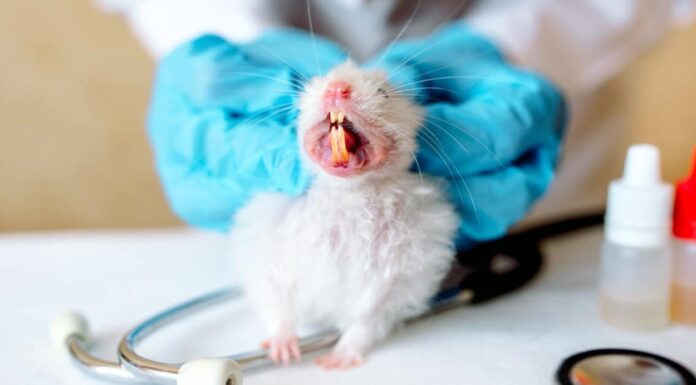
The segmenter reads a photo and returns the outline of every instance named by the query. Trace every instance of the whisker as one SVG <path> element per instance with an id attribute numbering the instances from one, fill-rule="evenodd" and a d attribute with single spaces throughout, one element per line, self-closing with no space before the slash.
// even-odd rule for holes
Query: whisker
<path id="1" fill-rule="evenodd" d="M 444 76 L 429 78 L 422 79 L 403 84 L 403 86 L 419 84 L 432 81 L 439 80 L 463 79 L 476 80 L 495 80 L 496 78 L 492 76 L 476 75 L 452 75 L 450 76 Z"/>
<path id="2" fill-rule="evenodd" d="M 461 189 L 457 182 L 461 182 L 468 194 L 468 196 L 477 219 L 479 218 L 478 212 L 473 195 L 466 182 L 459 173 L 455 174 L 451 168 L 455 166 L 451 159 L 444 150 L 442 150 L 436 146 L 440 140 L 427 130 L 422 130 L 418 132 L 420 133 L 432 135 L 433 139 L 424 136 L 422 137 L 426 144 L 430 146 L 443 161 L 452 179 L 450 180 L 454 183 L 458 195 L 461 202 L 464 202 L 464 197 L 462 196 Z M 437 144 L 435 146 L 431 143 Z"/>
<path id="3" fill-rule="evenodd" d="M 400 73 L 406 69 L 405 65 L 412 60 L 427 51 L 447 41 L 453 39 L 450 36 L 449 38 L 436 41 L 432 43 L 413 54 L 401 60 L 398 66 L 391 71 L 391 75 L 394 76 Z"/>
<path id="4" fill-rule="evenodd" d="M 431 115 L 426 115 L 425 120 L 426 121 L 430 120 L 431 125 L 432 124 L 450 137 L 454 141 L 458 144 L 461 149 L 465 151 L 467 155 L 471 155 L 470 150 L 457 138 L 439 124 L 430 119 L 432 119 L 451 126 L 469 137 L 486 150 L 492 158 L 500 167 L 504 167 L 503 163 L 498 159 L 493 150 L 473 134 L 463 127 L 441 118 Z M 428 126 L 422 125 L 420 130 L 429 130 Z M 403 112 L 399 112 L 399 116 L 409 115 Z M 388 113 L 387 116 L 391 116 Z"/>
<path id="5" fill-rule="evenodd" d="M 470 151 L 457 137 L 453 135 L 448 131 L 440 125 L 436 123 L 431 121 L 430 123 L 436 128 L 440 129 L 440 130 L 454 141 L 458 146 L 463 151 L 469 156 L 472 155 Z M 433 131 L 425 125 L 421 125 L 420 130 L 428 131 L 435 137 L 437 137 Z M 400 113 L 399 116 L 405 116 L 411 118 L 415 118 L 415 115 L 408 115 L 408 113 Z M 427 123 L 427 116 L 426 119 L 423 123 Z M 387 114 L 386 116 L 391 116 Z"/>
<path id="6" fill-rule="evenodd" d="M 237 75 L 253 77 L 257 77 L 285 84 L 297 90 L 301 90 L 303 88 L 303 84 L 285 80 L 257 73 L 249 72 L 222 72 L 219 74 L 229 76 L 233 75 Z"/>
<path id="7" fill-rule="evenodd" d="M 421 127 L 418 134 L 422 138 L 424 143 L 430 147 L 443 162 L 449 173 L 456 188 L 460 201 L 464 201 L 459 183 L 466 189 L 468 196 L 477 219 L 479 218 L 478 212 L 473 195 L 462 175 L 458 172 L 452 170 L 457 168 L 454 163 L 444 149 L 440 140 L 428 127 L 422 126 Z M 418 120 L 414 114 L 405 113 L 406 117 L 414 120 Z M 454 137 L 452 138 L 459 144 L 461 148 L 469 154 L 469 151 Z M 420 165 L 418 165 L 419 171 L 420 173 Z M 401 116 L 405 115 L 402 112 Z"/>
<path id="8" fill-rule="evenodd" d="M 450 67 L 452 66 L 448 64 L 444 64 L 444 65 L 439 66 L 419 74 L 418 75 L 420 80 L 427 79 L 429 79 L 424 77 L 434 72 L 440 71 Z M 404 88 L 405 88 L 411 84 L 412 83 L 406 83 L 393 87 L 397 89 Z M 405 70 L 406 68 L 402 69 Z"/>
<path id="9" fill-rule="evenodd" d="M 424 179 L 421 168 L 416 155 L 414 151 L 410 150 L 409 151 L 413 159 L 417 169 L 420 178 L 423 182 Z M 407 137 L 403 134 L 399 132 L 396 132 L 397 135 L 400 135 L 400 137 L 404 138 Z"/>
<path id="10" fill-rule="evenodd" d="M 283 114 L 292 112 L 295 107 L 294 105 L 291 105 L 280 108 L 276 110 L 272 113 L 268 115 L 262 116 L 258 116 L 269 112 L 269 110 L 265 110 L 260 112 L 256 114 L 250 118 L 243 119 L 239 124 L 245 124 L 249 125 L 254 126 L 260 125 L 268 120 L 276 117 Z M 223 147 L 223 151 L 229 149 L 233 145 L 232 141 Z"/>
<path id="11" fill-rule="evenodd" d="M 448 131 L 438 124 L 433 122 L 430 122 L 434 127 L 439 129 L 453 140 L 468 156 L 471 156 L 471 153 L 467 147 L 457 138 Z M 430 128 L 426 126 L 424 126 L 420 129 L 426 130 L 430 130 Z"/>
<path id="12" fill-rule="evenodd" d="M 240 124 L 255 125 L 259 125 L 270 119 L 275 118 L 283 114 L 292 113 L 297 107 L 293 104 L 288 104 L 281 107 L 260 111 L 248 117 L 246 117 L 240 120 Z"/>
<path id="13" fill-rule="evenodd" d="M 443 43 L 451 40 L 457 36 L 450 36 L 450 37 L 436 41 L 432 43 L 413 54 L 402 60 L 398 66 L 391 71 L 392 77 L 406 69 L 405 65 L 417 57 L 421 55 L 431 49 Z M 490 49 L 483 50 L 477 53 L 481 56 L 487 53 L 493 52 L 494 48 L 488 48 Z M 449 67 L 449 65 L 444 65 L 438 69 L 443 69 Z"/>
<path id="14" fill-rule="evenodd" d="M 259 43 L 263 49 L 275 57 L 280 60 L 292 70 L 294 74 L 295 74 L 300 77 L 303 82 L 308 82 L 309 80 L 305 75 L 300 72 L 297 68 L 292 65 L 285 59 L 276 53 L 268 47 L 266 45 L 262 44 Z"/>
<path id="15" fill-rule="evenodd" d="M 259 125 L 269 119 L 275 118 L 283 114 L 291 112 L 297 108 L 293 103 L 271 109 L 260 111 L 253 115 L 244 119 L 243 122 L 247 124 Z"/>
<path id="16" fill-rule="evenodd" d="M 440 87 L 421 87 L 419 88 L 412 88 L 403 90 L 399 90 L 395 91 L 390 89 L 390 93 L 391 92 L 401 97 L 412 98 L 418 96 L 422 95 L 416 91 L 419 90 L 437 90 L 447 92 L 451 92 L 451 90 L 446 88 Z"/>
<path id="17" fill-rule="evenodd" d="M 484 143 L 474 135 L 464 128 L 449 121 L 444 119 L 433 116 L 429 116 L 429 118 L 438 120 L 443 123 L 448 124 L 453 127 L 459 130 L 463 133 L 468 136 L 479 144 L 490 154 L 493 159 L 499 166 L 504 167 L 502 163 L 497 157 L 493 151 Z"/>
<path id="18" fill-rule="evenodd" d="M 316 41 L 313 23 L 311 11 L 311 0 L 306 0 L 307 16 L 308 20 L 308 24 L 310 28 L 310 33 L 312 41 L 315 59 L 318 74 L 322 75 L 322 71 L 319 62 L 317 50 L 316 45 Z"/>
<path id="19" fill-rule="evenodd" d="M 405 24 L 397 35 L 387 47 L 383 52 L 377 62 L 376 66 L 378 66 L 386 55 L 398 41 L 406 31 L 413 21 L 422 3 L 422 0 L 418 0 L 418 2 L 414 8 L 409 18 Z"/>

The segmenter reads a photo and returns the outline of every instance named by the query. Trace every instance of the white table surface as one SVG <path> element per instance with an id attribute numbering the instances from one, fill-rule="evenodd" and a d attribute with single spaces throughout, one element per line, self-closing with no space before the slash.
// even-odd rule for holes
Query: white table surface
<path id="1" fill-rule="evenodd" d="M 545 247 L 549 258 L 542 276 L 524 289 L 488 304 L 456 310 L 408 327 L 395 334 L 373 352 L 363 366 L 344 372 L 329 372 L 316 368 L 309 362 L 289 368 L 275 368 L 247 374 L 245 384 L 421 384 L 540 385 L 553 383 L 552 376 L 563 357 L 585 349 L 608 347 L 637 348 L 665 355 L 696 369 L 696 328 L 674 326 L 664 331 L 649 333 L 626 332 L 606 326 L 597 317 L 596 274 L 601 232 L 595 229 L 548 241 Z M 103 383 L 85 376 L 49 343 L 48 326 L 52 317 L 66 309 L 79 309 L 89 318 L 95 338 L 94 351 L 104 358 L 113 358 L 116 343 L 124 331 L 138 321 L 169 305 L 227 284 L 232 276 L 225 254 L 225 237 L 187 230 L 164 230 L 160 231 L 72 232 L 0 235 L 0 374 L 2 384 L 43 385 L 64 384 L 74 385 Z M 177 361 L 204 356 L 225 354 L 256 347 L 262 336 L 246 305 L 237 303 L 186 320 L 154 336 L 142 346 L 142 352 L 159 359 Z"/>

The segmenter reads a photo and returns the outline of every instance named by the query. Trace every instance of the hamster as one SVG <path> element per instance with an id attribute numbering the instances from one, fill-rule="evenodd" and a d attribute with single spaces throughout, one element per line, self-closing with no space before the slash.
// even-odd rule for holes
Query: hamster
<path id="1" fill-rule="evenodd" d="M 450 267 L 455 255 L 454 240 L 459 218 L 437 182 L 410 171 L 416 149 L 416 136 L 423 119 L 420 107 L 403 97 L 389 84 L 385 72 L 361 69 L 347 61 L 324 76 L 311 79 L 299 98 L 298 139 L 304 163 L 316 176 L 305 195 L 294 197 L 276 193 L 259 193 L 235 216 L 230 245 L 244 289 L 266 327 L 268 338 L 262 344 L 273 361 L 287 365 L 292 358 L 300 361 L 297 328 L 303 325 L 322 325 L 340 330 L 341 336 L 331 352 L 314 361 L 323 368 L 348 368 L 362 363 L 366 352 L 402 321 L 423 312 Z"/>

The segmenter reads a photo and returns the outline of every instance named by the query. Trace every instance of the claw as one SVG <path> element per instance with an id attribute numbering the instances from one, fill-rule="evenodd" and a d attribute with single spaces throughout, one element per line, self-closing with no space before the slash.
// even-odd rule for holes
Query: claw
<path id="1" fill-rule="evenodd" d="M 315 364 L 325 369 L 348 369 L 362 364 L 363 360 L 362 356 L 357 355 L 343 355 L 336 352 L 332 352 L 327 355 L 315 359 Z"/>
<path id="2" fill-rule="evenodd" d="M 299 348 L 299 341 L 297 336 L 278 336 L 265 340 L 261 343 L 261 347 L 268 350 L 268 358 L 275 362 L 277 364 L 281 364 L 287 367 L 293 357 L 298 363 L 301 359 L 301 352 Z"/>

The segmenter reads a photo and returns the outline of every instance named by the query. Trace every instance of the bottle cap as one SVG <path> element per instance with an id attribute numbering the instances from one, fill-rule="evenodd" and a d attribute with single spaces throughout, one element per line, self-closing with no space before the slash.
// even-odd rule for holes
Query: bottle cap
<path id="1" fill-rule="evenodd" d="M 657 147 L 646 144 L 638 144 L 630 147 L 627 154 L 622 178 L 612 181 L 609 189 L 605 227 L 605 237 L 611 242 L 622 245 L 640 247 L 657 247 L 668 240 L 672 208 L 673 186 L 662 181 L 660 171 L 660 154 Z"/>
<path id="2" fill-rule="evenodd" d="M 694 148 L 692 165 L 690 175 L 678 183 L 676 191 L 674 212 L 673 219 L 673 233 L 675 237 L 685 239 L 696 240 L 696 145 Z"/>

